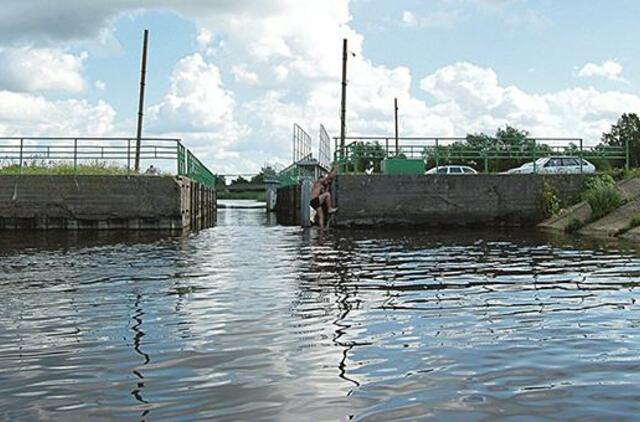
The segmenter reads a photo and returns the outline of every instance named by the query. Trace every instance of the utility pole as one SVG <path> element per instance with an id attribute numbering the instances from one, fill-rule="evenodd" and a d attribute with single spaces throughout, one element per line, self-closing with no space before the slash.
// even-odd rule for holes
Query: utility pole
<path id="1" fill-rule="evenodd" d="M 394 98 L 394 106 L 395 126 L 395 155 L 398 156 L 399 154 L 399 149 L 398 128 L 398 105 L 397 98 Z"/>
<path id="2" fill-rule="evenodd" d="M 139 173 L 140 169 L 141 141 L 142 133 L 144 101 L 146 74 L 148 43 L 148 29 L 144 29 L 143 45 L 141 67 L 140 89 L 139 96 L 138 118 L 137 123 L 136 145 L 135 154 L 135 171 Z"/>
<path id="3" fill-rule="evenodd" d="M 343 41 L 343 48 L 342 71 L 342 82 L 341 105 L 341 121 L 340 144 L 340 157 L 344 159 L 345 153 L 346 120 L 346 97 L 347 75 L 347 58 L 348 52 L 347 45 L 347 41 L 346 37 Z"/>

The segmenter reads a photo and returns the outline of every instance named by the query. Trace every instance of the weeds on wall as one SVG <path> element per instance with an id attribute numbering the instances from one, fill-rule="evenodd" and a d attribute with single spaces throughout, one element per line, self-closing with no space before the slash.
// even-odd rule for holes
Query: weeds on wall
<path id="1" fill-rule="evenodd" d="M 557 193 L 553 186 L 546 181 L 545 181 L 543 186 L 542 205 L 543 211 L 546 218 L 553 216 L 559 213 L 560 209 L 561 209 L 560 202 L 557 196 Z"/>

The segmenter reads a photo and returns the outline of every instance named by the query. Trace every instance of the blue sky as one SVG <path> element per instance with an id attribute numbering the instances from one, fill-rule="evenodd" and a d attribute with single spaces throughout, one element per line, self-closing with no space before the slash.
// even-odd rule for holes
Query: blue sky
<path id="1" fill-rule="evenodd" d="M 636 1 L 540 0 L 350 0 L 307 1 L 303 0 L 150 0 L 142 4 L 133 0 L 95 1 L 5 0 L 0 15 L 0 135 L 105 135 L 130 136 L 134 133 L 142 29 L 151 29 L 145 134 L 181 137 L 217 173 L 255 172 L 265 163 L 289 164 L 292 123 L 303 125 L 315 139 L 321 122 L 333 136 L 338 134 L 339 88 L 341 38 L 347 37 L 356 56 L 350 59 L 348 124 L 349 134 L 385 135 L 392 132 L 393 97 L 399 97 L 402 136 L 463 136 L 469 132 L 492 132 L 507 123 L 530 131 L 532 135 L 580 137 L 593 144 L 622 112 L 638 112 L 640 100 L 636 39 L 640 39 L 640 3 Z"/>

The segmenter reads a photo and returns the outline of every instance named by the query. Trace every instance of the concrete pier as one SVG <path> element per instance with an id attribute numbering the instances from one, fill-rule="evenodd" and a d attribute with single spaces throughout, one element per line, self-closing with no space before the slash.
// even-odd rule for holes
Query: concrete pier
<path id="1" fill-rule="evenodd" d="M 335 223 L 340 226 L 393 225 L 456 226 L 534 226 L 545 218 L 543 210 L 543 199 L 544 183 L 550 184 L 561 204 L 572 204 L 582 188 L 585 175 L 485 175 L 341 175 L 337 178 L 335 192 L 339 209 Z"/>
<path id="2" fill-rule="evenodd" d="M 2 175 L 0 179 L 0 229 L 11 230 L 31 229 L 36 230 L 64 229 L 71 230 L 112 230 L 116 229 L 137 230 L 171 230 L 198 229 L 215 225 L 216 215 L 216 191 L 184 177 L 138 175 L 134 176 L 26 175 L 14 176 Z"/>

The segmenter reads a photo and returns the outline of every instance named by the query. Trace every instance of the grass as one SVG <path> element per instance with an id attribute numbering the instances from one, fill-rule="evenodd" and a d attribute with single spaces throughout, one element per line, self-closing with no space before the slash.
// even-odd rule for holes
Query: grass
<path id="1" fill-rule="evenodd" d="M 75 169 L 73 164 L 63 163 L 45 163 L 37 162 L 22 166 L 16 165 L 11 165 L 0 168 L 0 175 L 72 175 L 123 175 L 130 174 L 126 167 L 119 166 L 100 162 L 94 162 L 86 164 L 79 164 Z"/>
<path id="2" fill-rule="evenodd" d="M 624 200 L 616 188 L 614 179 L 608 175 L 597 175 L 587 179 L 584 192 L 582 194 L 582 199 L 587 201 L 591 207 L 593 213 L 592 218 L 594 220 L 598 219 L 608 214 L 623 204 Z"/>

